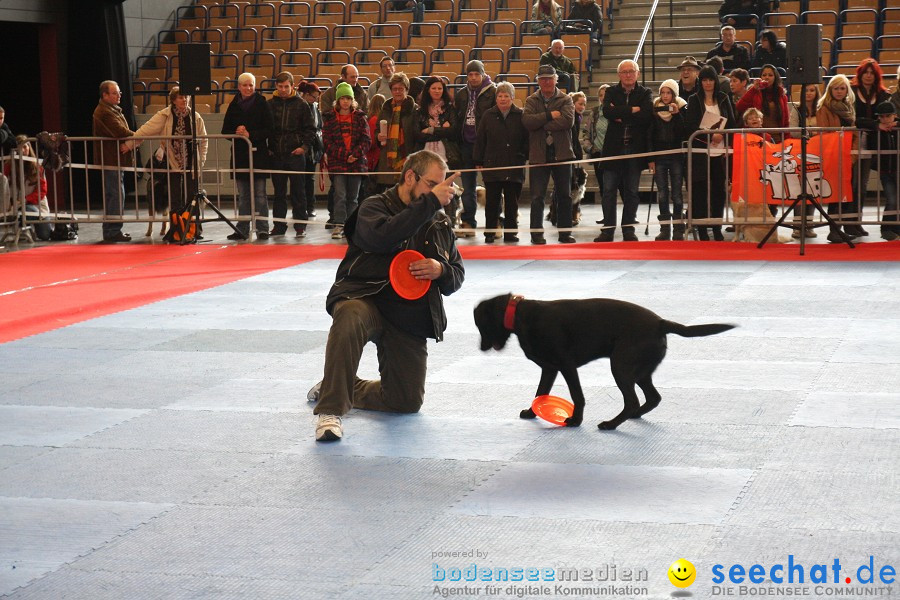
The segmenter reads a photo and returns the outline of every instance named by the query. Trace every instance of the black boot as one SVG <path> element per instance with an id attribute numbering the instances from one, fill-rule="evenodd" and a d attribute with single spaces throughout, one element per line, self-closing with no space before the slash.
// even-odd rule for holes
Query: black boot
<path id="1" fill-rule="evenodd" d="M 712 226 L 713 236 L 714 241 L 724 241 L 724 238 L 721 226 Z"/>
<path id="2" fill-rule="evenodd" d="M 666 224 L 660 226 L 660 233 L 655 237 L 655 241 L 668 241 L 671 239 L 672 229 L 670 225 Z M 682 237 L 683 239 L 683 232 Z"/>
<path id="3" fill-rule="evenodd" d="M 709 233 L 707 227 L 696 227 L 697 235 L 697 239 L 700 241 L 709 241 Z"/>
<path id="4" fill-rule="evenodd" d="M 675 241 L 684 241 L 685 225 L 683 224 L 675 224 L 673 228 L 673 235 L 672 239 Z"/>

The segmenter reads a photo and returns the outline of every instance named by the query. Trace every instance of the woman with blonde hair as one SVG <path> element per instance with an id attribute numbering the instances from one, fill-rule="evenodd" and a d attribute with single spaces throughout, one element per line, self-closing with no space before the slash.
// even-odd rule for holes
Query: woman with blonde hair
<path id="1" fill-rule="evenodd" d="M 841 73 L 832 77 L 828 83 L 824 93 L 819 101 L 816 116 L 818 127 L 839 127 L 854 128 L 856 123 L 855 102 L 855 97 L 848 78 Z M 855 202 L 833 202 L 828 204 L 828 215 L 835 215 L 853 211 Z M 832 243 L 842 243 L 845 239 L 841 236 L 839 226 L 832 226 L 827 240 Z M 858 149 L 858 137 L 853 133 L 853 147 Z M 845 231 L 849 236 L 853 230 L 851 226 L 845 226 Z M 857 155 L 853 154 L 852 159 L 855 164 Z"/>

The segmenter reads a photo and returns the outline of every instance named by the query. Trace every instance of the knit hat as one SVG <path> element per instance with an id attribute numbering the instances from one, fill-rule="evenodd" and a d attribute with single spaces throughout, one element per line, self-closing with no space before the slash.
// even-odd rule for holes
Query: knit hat
<path id="1" fill-rule="evenodd" d="M 477 72 L 483 75 L 485 74 L 485 69 L 484 65 L 481 61 L 477 60 L 472 60 L 467 63 L 466 68 L 466 74 L 473 72 Z"/>
<path id="2" fill-rule="evenodd" d="M 335 102 L 337 102 L 343 97 L 350 97 L 352 100 L 354 97 L 353 88 L 346 82 L 341 82 L 336 86 L 335 91 Z"/>
<path id="3" fill-rule="evenodd" d="M 668 88 L 672 92 L 675 97 L 679 97 L 679 87 L 678 82 L 673 79 L 667 79 L 660 84 L 659 91 L 660 96 L 663 89 Z"/>

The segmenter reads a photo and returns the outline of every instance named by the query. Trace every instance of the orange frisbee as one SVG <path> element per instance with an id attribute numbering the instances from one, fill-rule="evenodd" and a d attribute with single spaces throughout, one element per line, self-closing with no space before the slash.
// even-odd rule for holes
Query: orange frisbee
<path id="1" fill-rule="evenodd" d="M 422 254 L 415 250 L 404 250 L 397 254 L 392 261 L 389 270 L 389 277 L 392 287 L 400 297 L 409 300 L 415 300 L 421 298 L 428 290 L 431 284 L 431 280 L 421 280 L 417 279 L 410 273 L 409 269 L 410 263 L 426 258 Z"/>
<path id="2" fill-rule="evenodd" d="M 538 417 L 556 425 L 565 425 L 565 420 L 573 415 L 574 411 L 574 403 L 560 397 L 549 395 L 543 395 L 535 398 L 532 404 L 532 410 Z"/>

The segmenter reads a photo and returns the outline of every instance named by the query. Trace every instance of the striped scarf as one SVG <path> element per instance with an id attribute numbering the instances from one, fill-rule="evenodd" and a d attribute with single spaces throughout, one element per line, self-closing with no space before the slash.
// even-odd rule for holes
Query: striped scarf
<path id="1" fill-rule="evenodd" d="M 392 108 L 392 116 L 388 131 L 388 137 L 386 147 L 388 163 L 389 167 L 393 170 L 401 170 L 405 157 L 401 157 L 399 151 L 404 141 L 404 137 L 401 125 L 401 116 L 402 104 L 395 103 Z"/>

